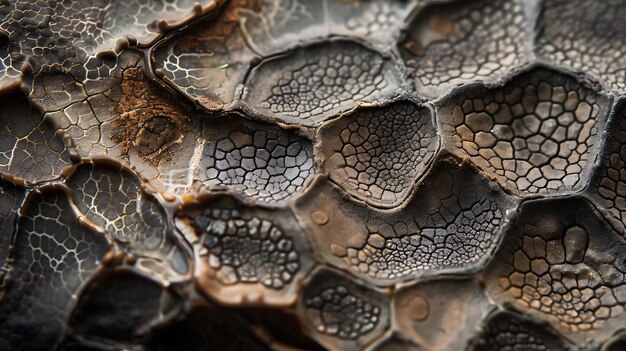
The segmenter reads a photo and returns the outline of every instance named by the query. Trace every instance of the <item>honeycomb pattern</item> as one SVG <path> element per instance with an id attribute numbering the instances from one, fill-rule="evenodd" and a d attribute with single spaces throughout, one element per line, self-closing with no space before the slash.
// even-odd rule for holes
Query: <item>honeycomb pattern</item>
<path id="1" fill-rule="evenodd" d="M 76 302 L 76 293 L 97 269 L 109 247 L 109 243 L 103 235 L 81 224 L 72 209 L 66 189 L 60 186 L 51 185 L 30 193 L 17 221 L 17 228 L 13 242 L 11 266 L 7 285 L 3 287 L 3 301 L 0 313 L 1 336 L 0 340 L 2 349 L 17 349 L 46 350 L 58 344 L 65 333 L 68 316 Z"/>
<path id="2" fill-rule="evenodd" d="M 464 270 L 480 266 L 490 254 L 500 239 L 500 232 L 508 210 L 514 209 L 515 200 L 493 187 L 470 166 L 458 167 L 456 159 L 449 157 L 438 163 L 406 204 L 396 212 L 382 213 L 344 198 L 338 188 L 323 180 L 318 181 L 296 205 L 299 218 L 311 229 L 322 253 L 333 263 L 381 283 L 388 284 L 425 275 L 430 276 L 440 272 L 451 272 L 460 267 Z M 471 193 L 464 190 L 473 189 Z"/>
<path id="3" fill-rule="evenodd" d="M 58 178 L 61 174 L 62 170 L 70 164 L 70 152 L 59 135 L 55 135 L 54 128 L 44 120 L 39 112 L 32 108 L 25 97 L 20 94 L 11 94 L 2 97 L 0 101 L 1 106 L 0 115 L 0 173 L 23 179 L 29 182 L 39 182 Z"/>
<path id="4" fill-rule="evenodd" d="M 626 204 L 623 199 L 626 194 L 624 187 L 626 179 L 624 172 L 626 165 L 626 105 L 623 100 L 616 104 L 609 129 L 604 153 L 600 168 L 596 173 L 588 192 L 590 197 L 608 211 L 608 217 L 618 232 L 624 233 L 624 227 L 626 224 Z"/>
<path id="5" fill-rule="evenodd" d="M 138 255 L 138 265 L 149 271 L 158 269 L 159 274 L 176 281 L 190 272 L 186 250 L 177 241 L 168 221 L 164 210 L 152 195 L 142 189 L 140 181 L 132 171 L 106 161 L 79 164 L 73 173 L 67 180 L 67 184 L 73 189 L 72 196 L 75 205 L 85 218 L 105 231 L 110 238 Z"/>
<path id="6" fill-rule="evenodd" d="M 336 287 L 329 287 L 318 294 L 305 301 L 305 305 L 309 309 L 318 311 L 321 320 L 318 326 L 318 331 L 344 339 L 355 339 L 359 336 L 369 332 L 377 325 L 380 311 L 378 307 L 369 302 L 349 293 L 347 288 L 341 284 Z M 348 320 L 342 314 L 349 311 L 350 315 Z"/>
<path id="7" fill-rule="evenodd" d="M 212 297 L 229 304 L 241 303 L 240 299 L 269 304 L 283 304 L 287 301 L 292 301 L 295 287 L 310 268 L 310 260 L 304 256 L 308 251 L 308 243 L 297 236 L 301 231 L 288 211 L 282 211 L 282 219 L 273 214 L 280 209 L 267 210 L 245 205 L 230 194 L 224 193 L 213 196 L 203 196 L 196 201 L 187 205 L 177 213 L 177 226 L 190 237 L 194 237 L 194 246 L 200 259 L 202 291 Z"/>
<path id="8" fill-rule="evenodd" d="M 393 95 L 393 91 L 399 88 L 400 73 L 393 63 L 379 54 L 355 43 L 344 41 L 331 41 L 324 44 L 315 44 L 286 55 L 277 57 L 264 62 L 252 70 L 250 78 L 246 82 L 246 92 L 243 100 L 262 111 L 281 118 L 287 122 L 310 125 L 351 107 L 357 102 L 362 101 L 370 102 L 385 98 Z"/>
<path id="9" fill-rule="evenodd" d="M 590 1 L 574 0 L 78 0 L 74 1 L 0 0 L 0 350 L 445 350 L 622 351 L 626 341 L 626 172 L 626 54 L 623 0 Z"/>
<path id="10" fill-rule="evenodd" d="M 510 228 L 508 243 L 494 260 L 492 276 L 494 296 L 500 296 L 534 313 L 542 315 L 565 333 L 573 333 L 573 337 L 580 337 L 580 331 L 600 329 L 604 323 L 609 324 L 611 320 L 623 320 L 625 303 L 626 279 L 623 253 L 625 248 L 622 236 L 611 230 L 607 223 L 586 200 L 579 198 L 533 201 L 522 205 L 519 221 Z M 578 215 L 584 211 L 585 215 Z"/>
<path id="11" fill-rule="evenodd" d="M 395 207 L 405 199 L 416 179 L 423 174 L 438 149 L 439 144 L 432 118 L 432 113 L 427 107 L 421 107 L 406 101 L 400 101 L 387 106 L 359 110 L 336 121 L 329 123 L 319 130 L 322 143 L 322 153 L 326 158 L 323 166 L 330 171 L 332 180 L 354 196 L 369 203 L 383 207 Z"/>
<path id="12" fill-rule="evenodd" d="M 500 311 L 490 316 L 486 322 L 486 326 L 479 338 L 473 346 L 472 350 L 491 350 L 495 347 L 499 350 L 507 351 L 520 349 L 536 351 L 544 350 L 565 351 L 570 348 L 559 338 L 557 334 L 545 327 L 532 321 L 516 315 L 510 312 L 506 312 Z"/>
<path id="13" fill-rule="evenodd" d="M 400 43 L 399 48 L 407 66 L 414 77 L 416 86 L 419 92 L 428 96 L 436 96 L 454 85 L 479 80 L 492 82 L 506 77 L 508 73 L 528 62 L 530 54 L 529 35 L 528 30 L 530 21 L 527 15 L 523 1 L 513 0 L 488 1 L 455 1 L 441 4 L 433 3 L 418 9 L 414 18 L 407 28 L 406 38 Z"/>
<path id="14" fill-rule="evenodd" d="M 572 1 L 548 0 L 543 1 L 539 23 L 542 29 L 537 42 L 537 52 L 539 56 L 551 62 L 578 70 L 603 81 L 610 88 L 622 95 L 626 92 L 626 60 L 621 49 L 625 43 L 626 29 L 618 24 L 618 19 L 626 15 L 622 1 L 607 1 L 600 4 L 593 4 L 583 1 Z"/>
<path id="15" fill-rule="evenodd" d="M 288 198 L 300 191 L 314 173 L 313 164 L 313 150 L 311 142 L 294 133 L 267 125 L 246 123 L 244 120 L 234 121 L 232 119 L 206 124 L 204 130 L 204 137 L 208 142 L 204 147 L 202 160 L 197 179 L 201 180 L 205 187 L 228 186 L 254 199 L 265 202 L 278 202 Z M 229 129 L 224 129 L 224 122 L 232 124 Z"/>
<path id="16" fill-rule="evenodd" d="M 362 285 L 347 281 L 345 277 L 331 270 L 320 270 L 315 272 L 305 291 L 298 307 L 305 318 L 305 323 L 315 331 L 316 335 L 322 342 L 326 342 L 330 346 L 338 348 L 352 348 L 356 346 L 361 346 L 369 340 L 388 323 L 389 315 L 384 295 L 379 291 L 370 289 Z"/>
<path id="17" fill-rule="evenodd" d="M 578 191 L 584 186 L 594 160 L 597 156 L 601 142 L 598 137 L 603 132 L 609 105 L 606 97 L 566 76 L 540 68 L 518 76 L 501 88 L 488 90 L 478 85 L 474 93 L 460 92 L 451 96 L 449 101 L 442 103 L 441 115 L 444 131 L 456 153 L 463 157 L 468 157 L 479 167 L 516 195 L 563 193 Z"/>
<path id="18" fill-rule="evenodd" d="M 292 280 L 293 274 L 300 269 L 298 252 L 294 251 L 292 240 L 285 236 L 281 229 L 275 226 L 270 221 L 257 218 L 259 217 L 244 218 L 235 210 L 222 210 L 216 209 L 202 215 L 195 215 L 195 229 L 202 232 L 202 244 L 208 251 L 208 263 L 211 268 L 218 270 L 218 274 L 224 284 L 235 284 L 241 282 L 257 282 L 269 287 L 278 289 Z M 200 223 L 207 223 L 205 227 L 200 227 Z"/>

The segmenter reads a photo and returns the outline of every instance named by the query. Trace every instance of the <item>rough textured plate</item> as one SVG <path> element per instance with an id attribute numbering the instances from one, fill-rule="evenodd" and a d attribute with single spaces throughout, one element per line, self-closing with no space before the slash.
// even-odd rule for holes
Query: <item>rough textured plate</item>
<path id="1" fill-rule="evenodd" d="M 195 350 L 626 351 L 626 0 L 0 0 L 0 350 Z"/>

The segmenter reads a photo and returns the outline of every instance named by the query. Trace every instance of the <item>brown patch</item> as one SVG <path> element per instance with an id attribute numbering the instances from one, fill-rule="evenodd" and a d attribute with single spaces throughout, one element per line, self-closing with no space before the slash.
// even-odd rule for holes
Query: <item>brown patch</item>
<path id="1" fill-rule="evenodd" d="M 456 29 L 456 25 L 454 21 L 447 19 L 439 17 L 437 17 L 433 20 L 432 25 L 432 27 L 435 31 L 445 35 L 449 36 L 455 33 Z"/>
<path id="2" fill-rule="evenodd" d="M 211 99 L 203 97 L 201 97 L 197 99 L 199 104 L 210 111 L 218 111 L 223 109 L 224 108 L 224 104 L 218 101 L 215 101 Z"/>
<path id="3" fill-rule="evenodd" d="M 123 156 L 127 156 L 131 148 L 135 149 L 142 158 L 154 164 L 164 159 L 168 159 L 172 156 L 167 151 L 171 146 L 181 142 L 184 137 L 189 120 L 190 112 L 183 106 L 171 103 L 172 97 L 149 81 L 140 68 L 130 68 L 124 71 L 122 85 L 122 99 L 113 109 L 120 116 L 115 121 L 111 138 L 122 145 Z"/>
<path id="4" fill-rule="evenodd" d="M 319 211 L 314 211 L 311 215 L 312 218 L 314 222 L 320 225 L 324 225 L 328 223 L 329 219 L 327 215 L 323 212 Z"/>
<path id="5" fill-rule="evenodd" d="M 404 45 L 405 49 L 409 52 L 414 56 L 419 56 L 423 53 L 424 49 L 424 47 L 413 41 L 409 41 Z"/>
<path id="6" fill-rule="evenodd" d="M 407 307 L 409 314 L 413 320 L 418 321 L 423 321 L 427 319 L 430 313 L 430 309 L 428 301 L 423 297 L 418 295 L 414 297 L 408 303 Z"/>

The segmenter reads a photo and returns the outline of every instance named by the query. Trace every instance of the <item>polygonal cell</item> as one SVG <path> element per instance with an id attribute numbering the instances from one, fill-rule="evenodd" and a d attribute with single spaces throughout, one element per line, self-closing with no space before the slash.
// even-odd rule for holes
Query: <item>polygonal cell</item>
<path id="1" fill-rule="evenodd" d="M 180 194 L 188 192 L 192 189 L 194 171 L 198 161 L 197 154 L 201 149 L 201 115 L 196 113 L 162 88 L 152 82 L 144 72 L 145 68 L 133 66 L 123 69 L 121 84 L 110 94 L 117 102 L 112 107 L 116 113 L 114 119 L 103 128 L 104 139 L 117 146 L 115 153 L 119 153 L 119 157 L 134 165 L 141 175 L 155 182 L 158 189 Z"/>
<path id="2" fill-rule="evenodd" d="M 610 99 L 601 92 L 594 91 L 590 85 L 578 82 L 572 77 L 542 68 L 535 68 L 516 77 L 501 88 L 488 89 L 479 83 L 463 90 L 458 90 L 449 97 L 439 102 L 439 114 L 442 121 L 446 145 L 458 156 L 469 159 L 486 173 L 515 195 L 523 196 L 535 194 L 562 194 L 580 191 L 588 182 L 588 178 L 599 150 Z"/>
<path id="3" fill-rule="evenodd" d="M 21 206 L 25 196 L 25 189 L 10 182 L 0 177 L 0 268 L 4 268 L 8 257 L 11 243 L 16 229 L 18 212 Z M 4 274 L 4 270 L 0 270 L 0 281 Z"/>
<path id="4" fill-rule="evenodd" d="M 70 326 L 75 334 L 91 338 L 100 338 L 127 341 L 132 341 L 145 334 L 156 325 L 163 323 L 179 313 L 182 306 L 176 295 L 157 282 L 125 269 L 106 271 L 92 279 L 81 295 L 69 321 Z"/>
<path id="5" fill-rule="evenodd" d="M 312 336 L 318 340 L 326 347 L 330 349 L 359 349 L 381 334 L 389 325 L 389 314 L 388 301 L 382 291 L 370 289 L 347 276 L 328 269 L 319 269 L 306 284 L 301 297 L 298 302 L 299 315 L 308 326 Z"/>
<path id="6" fill-rule="evenodd" d="M 391 59 L 352 41 L 338 40 L 330 40 L 322 43 L 313 44 L 282 55 L 269 58 L 253 69 L 245 84 L 243 100 L 258 110 L 271 116 L 276 116 L 289 123 L 298 123 L 306 125 L 313 125 L 333 115 L 351 108 L 358 102 L 373 102 L 397 95 L 402 89 L 401 75 L 396 65 Z"/>
<path id="7" fill-rule="evenodd" d="M 71 6 L 64 7 L 63 20 L 56 19 L 55 24 L 59 27 L 50 29 L 61 37 L 69 30 L 79 31 L 84 37 L 76 45 L 84 49 L 93 47 L 94 52 L 113 48 L 115 40 L 129 36 L 143 44 L 148 44 L 168 30 L 203 14 L 209 13 L 217 4 L 211 0 L 159 0 L 153 1 L 133 0 L 121 2 L 109 0 L 102 1 L 97 5 L 93 6 L 93 0 L 73 2 Z M 88 25 L 90 30 L 84 30 Z"/>
<path id="8" fill-rule="evenodd" d="M 201 117 L 167 91 L 150 80 L 142 63 L 143 57 L 136 52 L 124 51 L 118 58 L 96 70 L 95 81 L 85 81 L 77 91 L 75 79 L 68 75 L 58 76 L 45 75 L 33 81 L 34 89 L 30 97 L 47 110 L 46 116 L 55 126 L 68 134 L 82 158 L 91 158 L 106 154 L 127 164 L 131 164 L 142 177 L 149 179 L 158 190 L 179 194 L 191 191 L 193 180 L 194 153 L 201 145 Z"/>
<path id="9" fill-rule="evenodd" d="M 114 80 L 109 88 L 92 96 L 81 98 L 88 100 L 69 103 L 68 107 L 50 114 L 55 124 L 69 133 L 83 157 L 93 157 L 104 153 L 133 165 L 139 174 L 150 180 L 158 190 L 179 194 L 196 191 L 199 185 L 230 187 L 256 199 L 274 201 L 286 198 L 303 186 L 313 167 L 311 144 L 307 140 L 289 132 L 265 124 L 247 123 L 233 114 L 223 118 L 216 116 L 209 121 L 176 101 L 149 80 L 137 62 L 138 57 L 129 53 L 120 57 L 121 62 L 115 68 Z M 265 137 L 265 144 L 244 144 L 248 138 L 234 142 L 242 150 L 215 150 L 216 139 L 227 139 L 236 129 L 257 137 L 256 143 L 262 142 Z M 256 152 L 254 163 L 266 168 L 250 169 L 250 160 L 245 157 L 240 163 L 241 154 L 247 154 L 253 147 L 266 148 Z M 55 80 L 46 90 L 61 83 Z M 226 128 L 224 123 L 232 123 L 232 128 Z M 292 154 L 295 149 L 301 150 L 296 155 Z M 271 157 L 265 155 L 267 151 L 272 152 Z M 225 158 L 216 160 L 216 155 Z"/>
<path id="10" fill-rule="evenodd" d="M 229 1 L 217 11 L 214 19 L 199 24 L 161 43 L 155 51 L 156 67 L 166 83 L 190 97 L 209 110 L 218 109 L 232 102 L 238 85 L 242 83 L 250 63 L 259 56 L 268 56 L 311 39 L 336 34 L 350 35 L 389 45 L 396 39 L 403 19 L 411 9 L 412 1 L 378 1 L 366 0 L 355 3 L 339 1 L 299 1 L 284 0 L 271 2 L 255 1 Z"/>
<path id="11" fill-rule="evenodd" d="M 250 48 L 245 35 L 240 27 L 240 15 L 245 12 L 250 11 L 260 6 L 257 1 L 229 1 L 219 9 L 214 19 L 199 24 L 159 44 L 155 50 L 154 55 L 158 72 L 167 83 L 196 101 L 209 110 L 218 109 L 232 102 L 235 96 L 235 91 L 238 85 L 243 81 L 250 62 L 255 56 L 254 51 Z"/>
<path id="12" fill-rule="evenodd" d="M 609 216 L 607 216 L 612 224 L 618 232 L 625 233 L 626 223 L 626 100 L 617 103 L 612 113 L 600 166 L 595 172 L 590 186 L 586 193 L 592 200 L 604 209 L 608 211 Z"/>
<path id="13" fill-rule="evenodd" d="M 0 302 L 0 350 L 48 350 L 55 347 L 65 334 L 67 318 L 76 300 L 76 296 L 98 267 L 110 245 L 106 237 L 82 224 L 73 210 L 68 195 L 69 190 L 62 186 L 56 185 L 41 188 L 30 193 L 20 213 L 12 255 L 12 269 L 5 279 L 5 293 Z"/>
<path id="14" fill-rule="evenodd" d="M 617 91 L 621 94 L 626 94 L 626 28 L 621 22 L 626 16 L 626 8 L 622 0 L 614 0 L 595 2 L 576 0 L 571 1 L 563 0 L 543 0 L 538 25 L 541 29 L 537 39 L 537 49 L 538 55 L 559 65 L 574 68 L 603 81 L 607 87 Z"/>
<path id="15" fill-rule="evenodd" d="M 89 79 L 80 81 L 71 74 L 44 74 L 33 77 L 31 84 L 29 98 L 45 115 L 47 120 L 57 129 L 62 130 L 72 141 L 81 156 L 88 156 L 100 153 L 109 153 L 119 142 L 112 141 L 111 134 L 107 129 L 119 115 L 115 107 L 121 100 L 123 72 L 125 68 L 137 66 L 139 61 L 143 59 L 138 53 L 128 51 L 113 60 L 107 60 L 89 65 Z M 133 79 L 127 83 L 134 83 Z"/>
<path id="16" fill-rule="evenodd" d="M 321 128 L 319 134 L 323 158 L 323 167 L 330 172 L 330 178 L 353 196 L 375 206 L 386 207 L 394 207 L 404 201 L 412 189 L 417 178 L 423 174 L 439 147 L 439 143 L 431 109 L 408 101 L 399 101 L 385 106 L 368 108 L 362 107 L 347 115 L 331 122 Z"/>
<path id="17" fill-rule="evenodd" d="M 509 302 L 538 316 L 549 321 L 563 333 L 576 340 L 582 341 L 593 336 L 594 341 L 600 340 L 626 320 L 626 262 L 624 255 L 626 244 L 621 236 L 612 229 L 589 203 L 581 198 L 530 201 L 522 205 L 518 218 L 507 231 L 503 245 L 490 265 L 487 278 L 490 294 L 497 301 Z"/>
<path id="18" fill-rule="evenodd" d="M 269 351 L 270 349 L 254 335 L 247 324 L 242 322 L 240 317 L 228 311 L 202 305 L 194 307 L 175 322 L 170 324 L 161 326 L 151 337 L 146 344 L 148 345 L 150 350 L 161 351 L 177 351 L 182 350 L 191 351 L 224 350 Z"/>
<path id="19" fill-rule="evenodd" d="M 11 57 L 10 41 L 7 34 L 0 31 L 0 91 L 5 91 L 9 89 L 19 83 L 19 79 L 21 72 L 16 68 L 20 66 L 16 64 Z M 2 11 L 0 9 L 0 14 Z"/>
<path id="20" fill-rule="evenodd" d="M 439 280 L 403 287 L 397 290 L 393 303 L 394 309 L 394 314 L 398 332 L 404 339 L 411 340 L 419 346 L 418 350 L 464 350 L 472 336 L 477 323 L 489 308 L 490 303 L 476 280 Z"/>
<path id="21" fill-rule="evenodd" d="M 392 45 L 397 38 L 405 18 L 414 6 L 416 2 L 412 0 L 390 0 L 386 1 L 372 0 L 349 1 L 281 0 L 280 1 L 266 2 L 261 6 L 256 7 L 250 6 L 240 9 L 238 19 L 246 36 L 256 51 L 265 56 L 295 45 L 299 43 L 335 35 L 342 35 L 360 38 L 372 43 L 388 46 Z"/>
<path id="22" fill-rule="evenodd" d="M 119 1 L 103 0 L 99 1 L 83 0 L 60 4 L 43 0 L 33 1 L 12 1 L 0 7 L 0 31 L 6 34 L 10 43 L 9 52 L 13 69 L 19 70 L 26 66 L 32 67 L 35 73 L 40 73 L 42 69 L 48 71 L 62 69 L 84 77 L 86 70 L 83 65 L 94 59 L 98 52 L 114 50 L 118 39 L 123 39 L 129 36 L 135 41 L 146 44 L 160 36 L 169 26 L 178 24 L 210 10 L 216 5 L 212 0 L 184 0 L 175 2 L 164 0 L 147 2 L 142 0 Z"/>
<path id="23" fill-rule="evenodd" d="M 25 96 L 18 94 L 9 94 L 0 97 L 0 173 L 8 173 L 12 176 L 31 182 L 37 182 L 49 180 L 59 177 L 63 169 L 70 164 L 70 155 L 61 137 L 55 133 L 54 127 L 44 120 L 42 114 L 31 106 Z"/>
<path id="24" fill-rule="evenodd" d="M 327 12 L 329 18 L 331 34 L 335 34 L 351 36 L 361 38 L 372 43 L 387 45 L 393 45 L 397 40 L 403 27 L 405 19 L 418 1 L 412 0 L 389 0 L 385 1 L 373 0 L 362 0 L 358 1 L 328 1 L 329 10 Z"/>
<path id="25" fill-rule="evenodd" d="M 498 311 L 491 314 L 483 324 L 481 332 L 477 338 L 473 342 L 469 348 L 472 351 L 489 351 L 493 350 L 508 351 L 522 350 L 529 351 L 566 351 L 571 349 L 561 337 L 544 323 L 540 323 L 530 318 L 524 317 L 516 313 L 505 311 Z"/>
<path id="26" fill-rule="evenodd" d="M 448 89 L 458 84 L 478 80 L 497 82 L 515 69 L 527 64 L 530 54 L 530 42 L 531 34 L 524 1 L 514 0 L 482 0 L 478 1 L 457 1 L 441 4 L 431 4 L 419 10 L 409 25 L 406 37 L 399 45 L 400 52 L 408 68 L 413 74 L 418 92 L 427 96 L 434 97 L 443 93 Z"/>
<path id="27" fill-rule="evenodd" d="M 454 159 L 440 161 L 404 206 L 393 211 L 376 211 L 365 205 L 346 199 L 340 190 L 321 177 L 297 203 L 297 213 L 301 221 L 307 225 L 314 235 L 323 257 L 335 265 L 348 268 L 366 278 L 380 284 L 389 284 L 421 276 L 430 276 L 441 273 L 474 271 L 483 265 L 500 239 L 501 228 L 506 220 L 507 212 L 515 206 L 515 201 L 467 165 L 457 166 Z"/>
<path id="28" fill-rule="evenodd" d="M 130 170 L 112 161 L 98 160 L 79 165 L 68 179 L 67 184 L 72 190 L 72 195 L 78 209 L 86 218 L 106 232 L 107 236 L 119 243 L 137 257 L 137 266 L 148 273 L 155 274 L 173 281 L 184 279 L 191 271 L 189 253 L 173 232 L 168 222 L 165 211 L 154 196 L 143 189 L 140 179 Z"/>
<path id="29" fill-rule="evenodd" d="M 294 301 L 296 284 L 300 278 L 310 267 L 311 263 L 307 257 L 307 250 L 302 232 L 289 210 L 268 210 L 243 204 L 228 194 L 201 196 L 196 202 L 187 205 L 177 213 L 177 227 L 189 238 L 193 238 L 196 251 L 199 273 L 198 284 L 203 292 L 224 303 L 231 304 L 243 303 L 258 304 L 287 304 Z"/>
<path id="30" fill-rule="evenodd" d="M 275 202 L 286 199 L 299 192 L 313 174 L 313 152 L 311 142 L 291 131 L 267 124 L 247 121 L 235 115 L 206 122 L 203 127 L 203 137 L 204 142 L 196 177 L 205 187 L 228 187 L 253 199 L 264 202 Z"/>

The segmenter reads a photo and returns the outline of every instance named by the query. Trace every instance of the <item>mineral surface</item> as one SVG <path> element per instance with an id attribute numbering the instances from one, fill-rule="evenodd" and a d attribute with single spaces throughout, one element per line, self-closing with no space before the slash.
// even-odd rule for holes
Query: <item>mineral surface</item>
<path id="1" fill-rule="evenodd" d="M 626 0 L 0 0 L 0 350 L 193 350 L 626 351 Z"/>

